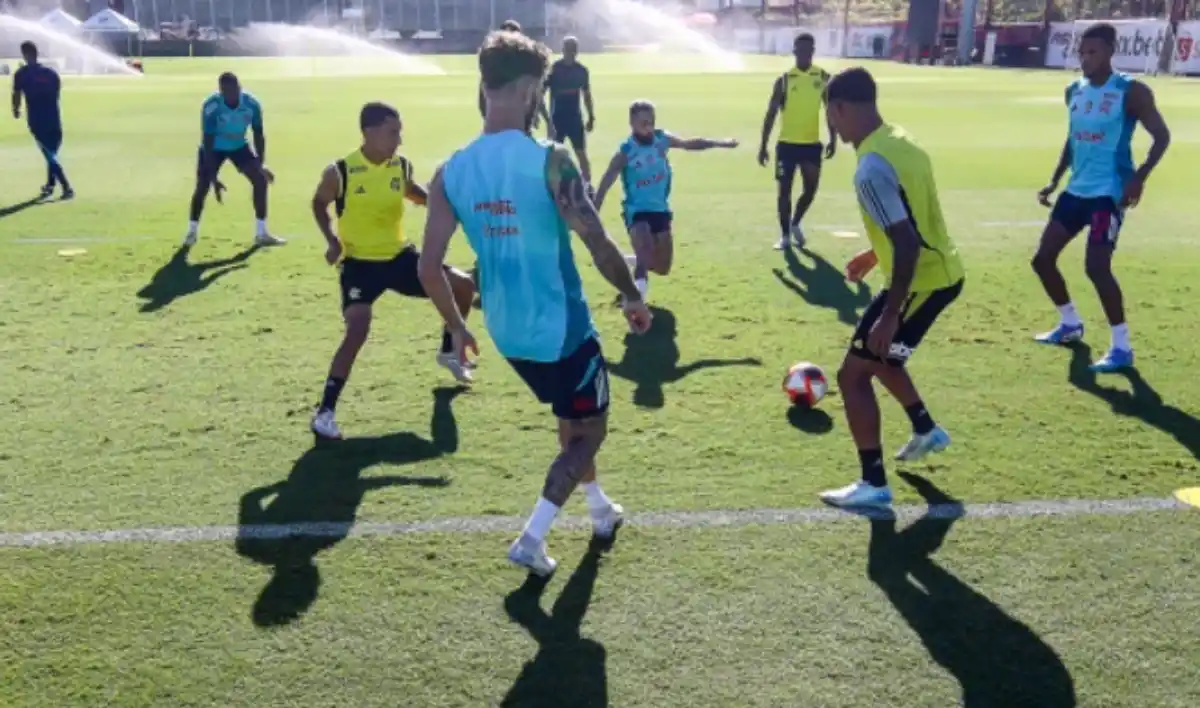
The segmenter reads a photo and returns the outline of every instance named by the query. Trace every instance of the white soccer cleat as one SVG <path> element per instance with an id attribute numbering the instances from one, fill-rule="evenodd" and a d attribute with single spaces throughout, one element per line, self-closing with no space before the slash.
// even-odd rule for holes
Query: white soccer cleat
<path id="1" fill-rule="evenodd" d="M 789 241 L 788 237 L 784 236 L 778 241 L 774 247 L 775 250 L 780 251 L 786 251 L 789 247 Z"/>
<path id="2" fill-rule="evenodd" d="M 597 510 L 590 510 L 593 528 L 593 535 L 597 538 L 605 540 L 611 539 L 624 522 L 624 510 L 622 506 L 616 503 L 610 503 L 607 507 Z"/>
<path id="3" fill-rule="evenodd" d="M 283 245 L 287 243 L 285 239 L 273 235 L 267 232 L 261 232 L 256 234 L 254 241 L 254 245 L 258 246 L 267 247 Z"/>
<path id="4" fill-rule="evenodd" d="M 313 416 L 310 427 L 313 433 L 320 438 L 328 440 L 341 440 L 343 435 L 336 423 L 334 411 L 326 409 L 320 410 Z"/>
<path id="5" fill-rule="evenodd" d="M 852 508 L 887 507 L 891 505 L 892 495 L 889 486 L 875 487 L 863 481 L 859 481 L 844 487 L 823 492 L 819 496 L 822 501 L 832 506 Z"/>
<path id="6" fill-rule="evenodd" d="M 553 574 L 557 566 L 557 562 L 547 555 L 545 543 L 535 541 L 523 533 L 511 546 L 508 553 L 509 561 L 540 577 L 548 577 Z"/>
<path id="7" fill-rule="evenodd" d="M 437 364 L 447 369 L 459 383 L 468 384 L 473 383 L 473 374 L 471 370 L 473 367 L 468 363 L 463 362 L 456 354 L 449 352 L 439 352 L 436 358 Z"/>
<path id="8" fill-rule="evenodd" d="M 933 430 L 924 435 L 914 434 L 910 439 L 895 455 L 895 459 L 899 461 L 914 462 L 919 460 L 931 453 L 943 452 L 951 444 L 951 438 L 943 428 L 936 426 Z"/>

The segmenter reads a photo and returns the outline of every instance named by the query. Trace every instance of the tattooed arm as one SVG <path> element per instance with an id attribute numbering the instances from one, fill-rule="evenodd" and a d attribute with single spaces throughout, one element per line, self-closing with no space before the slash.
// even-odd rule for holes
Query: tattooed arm
<path id="1" fill-rule="evenodd" d="M 641 297 L 628 266 L 619 248 L 606 232 L 595 206 L 588 195 L 587 186 L 567 147 L 561 144 L 556 144 L 547 162 L 547 183 L 551 194 L 555 199 L 562 216 L 572 230 L 578 234 L 589 250 L 598 270 L 625 298 L 627 302 L 639 302 Z"/>

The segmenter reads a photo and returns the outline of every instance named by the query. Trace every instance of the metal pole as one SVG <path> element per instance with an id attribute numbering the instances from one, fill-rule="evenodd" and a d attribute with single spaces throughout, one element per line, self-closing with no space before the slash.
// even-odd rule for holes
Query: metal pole
<path id="1" fill-rule="evenodd" d="M 496 11 L 495 0 L 489 0 L 489 29 L 494 29 L 496 26 Z"/>
<path id="2" fill-rule="evenodd" d="M 210 24 L 213 28 L 217 28 L 217 20 L 215 8 L 215 0 L 209 0 L 210 10 Z"/>

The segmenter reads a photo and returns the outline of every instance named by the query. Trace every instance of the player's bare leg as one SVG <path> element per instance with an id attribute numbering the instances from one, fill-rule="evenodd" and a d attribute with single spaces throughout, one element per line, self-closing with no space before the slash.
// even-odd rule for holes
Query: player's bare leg
<path id="1" fill-rule="evenodd" d="M 208 176 L 201 174 L 197 174 L 196 182 L 190 204 L 189 217 L 189 227 L 182 246 L 188 247 L 193 246 L 198 238 L 198 230 L 208 193 L 214 186 L 216 176 Z"/>
<path id="2" fill-rule="evenodd" d="M 590 476 L 594 481 L 595 475 L 595 458 L 607 434 L 607 413 L 581 420 L 559 420 L 560 454 L 550 466 L 542 492 L 522 533 L 509 549 L 509 560 L 542 577 L 552 575 L 558 563 L 545 552 L 545 540 L 559 512 L 577 486 Z"/>
<path id="3" fill-rule="evenodd" d="M 607 540 L 612 538 L 624 520 L 624 509 L 613 501 L 605 494 L 597 480 L 595 459 L 579 481 L 584 492 L 589 513 L 592 520 L 594 537 Z M 568 446 L 572 429 L 565 421 L 560 421 L 559 429 L 560 449 L 565 451 Z"/>
<path id="4" fill-rule="evenodd" d="M 437 356 L 437 363 L 449 370 L 458 382 L 468 384 L 473 382 L 474 361 L 461 360 L 453 348 L 452 338 L 448 330 L 444 328 L 439 352 Z M 456 304 L 465 321 L 472 308 L 476 291 L 474 281 L 472 276 L 457 269 L 451 268 L 446 272 Z"/>
<path id="5" fill-rule="evenodd" d="M 662 276 L 668 275 L 673 265 L 673 232 L 667 231 L 655 234 L 652 239 L 653 247 L 653 257 L 651 271 Z"/>
<path id="6" fill-rule="evenodd" d="M 949 434 L 935 422 L 925 405 L 910 375 L 904 367 L 880 365 L 875 368 L 875 375 L 892 396 L 903 406 L 912 426 L 912 438 L 895 454 L 895 459 L 902 461 L 917 461 L 932 452 L 940 452 L 946 449 L 951 441 Z"/>
<path id="7" fill-rule="evenodd" d="M 1128 325 L 1126 324 L 1122 290 L 1112 270 L 1113 248 L 1108 245 L 1089 242 L 1086 255 L 1085 269 L 1097 292 L 1111 329 L 1111 343 L 1109 349 L 1104 356 L 1092 365 L 1092 371 L 1107 373 L 1131 367 L 1133 363 L 1133 353 Z"/>
<path id="8" fill-rule="evenodd" d="M 575 147 L 574 151 L 580 170 L 582 178 L 585 184 L 591 185 L 590 161 L 586 149 L 579 147 Z"/>
<path id="9" fill-rule="evenodd" d="M 822 500 L 832 505 L 846 507 L 871 507 L 886 506 L 891 503 L 892 496 L 887 483 L 882 451 L 881 430 L 881 415 L 873 384 L 877 369 L 885 365 L 848 353 L 837 375 L 840 392 L 845 402 L 846 417 L 859 456 L 862 471 L 861 480 L 845 487 L 824 492 L 820 495 Z"/>
<path id="10" fill-rule="evenodd" d="M 777 163 L 777 205 L 778 221 L 781 232 L 781 236 L 775 250 L 784 250 L 788 248 L 791 233 L 792 201 L 793 184 L 795 172 L 791 166 Z"/>
<path id="11" fill-rule="evenodd" d="M 820 163 L 802 163 L 799 167 L 802 182 L 801 193 L 796 202 L 790 220 L 790 231 L 794 245 L 798 248 L 802 248 L 806 241 L 801 225 L 801 221 L 806 214 L 814 200 L 820 184 L 821 168 Z"/>
<path id="12" fill-rule="evenodd" d="M 1051 220 L 1046 226 L 1037 250 L 1032 260 L 1031 265 L 1042 284 L 1045 291 L 1060 313 L 1060 322 L 1055 329 L 1037 336 L 1037 341 L 1048 344 L 1066 344 L 1081 340 L 1084 333 L 1084 327 L 1078 313 L 1069 296 L 1067 285 L 1058 267 L 1059 256 L 1074 237 L 1068 230 L 1057 221 Z"/>
<path id="13" fill-rule="evenodd" d="M 261 246 L 273 246 L 285 244 L 287 242 L 283 239 L 270 234 L 267 225 L 269 180 L 267 174 L 261 169 L 247 171 L 246 176 L 252 187 L 252 198 L 256 221 L 256 227 L 254 243 Z"/>
<path id="14" fill-rule="evenodd" d="M 635 284 L 644 299 L 648 291 L 648 275 L 654 263 L 655 252 L 653 235 L 648 224 L 643 221 L 639 221 L 630 226 L 629 233 L 636 260 L 634 267 L 634 276 Z"/>
<path id="15" fill-rule="evenodd" d="M 359 353 L 367 340 L 370 330 L 372 318 L 372 310 L 370 305 L 362 304 L 352 304 L 344 310 L 346 329 L 343 339 L 333 357 L 321 401 L 311 423 L 312 430 L 318 437 L 326 439 L 342 439 L 342 434 L 335 421 L 335 410 L 340 396 Z"/>

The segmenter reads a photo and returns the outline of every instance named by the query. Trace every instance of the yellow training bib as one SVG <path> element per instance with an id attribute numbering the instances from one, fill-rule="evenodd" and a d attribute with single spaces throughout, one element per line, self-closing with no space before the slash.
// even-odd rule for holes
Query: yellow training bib
<path id="1" fill-rule="evenodd" d="M 812 144 L 821 142 L 820 128 L 824 90 L 830 78 L 827 72 L 815 65 L 804 71 L 794 67 L 782 75 L 783 89 L 782 119 L 779 137 L 779 142 L 793 144 Z"/>
<path id="2" fill-rule="evenodd" d="M 964 278 L 965 272 L 955 244 L 948 233 L 938 196 L 930 157 L 902 129 L 884 124 L 857 147 L 859 161 L 872 154 L 878 155 L 891 165 L 898 179 L 901 197 L 920 240 L 920 250 L 911 289 L 915 292 L 926 292 L 951 286 Z M 868 237 L 878 260 L 881 271 L 890 277 L 893 261 L 893 247 L 890 238 L 860 205 Z"/>
<path id="3" fill-rule="evenodd" d="M 339 237 L 343 245 L 345 257 L 364 260 L 383 261 L 393 259 L 406 245 L 403 226 L 408 188 L 412 178 L 412 165 L 406 158 L 398 154 L 383 163 L 376 164 L 367 160 L 360 149 L 335 163 L 341 180 L 341 187 L 336 204 Z"/>

